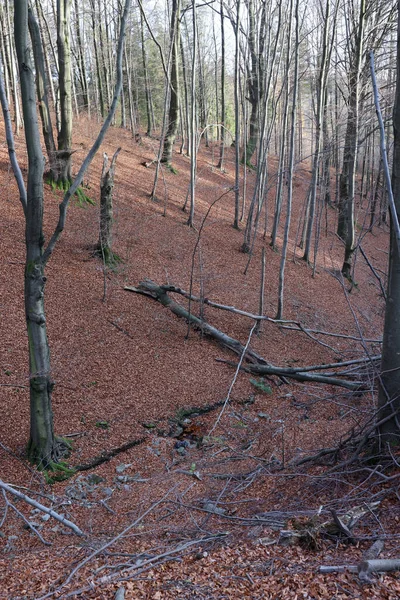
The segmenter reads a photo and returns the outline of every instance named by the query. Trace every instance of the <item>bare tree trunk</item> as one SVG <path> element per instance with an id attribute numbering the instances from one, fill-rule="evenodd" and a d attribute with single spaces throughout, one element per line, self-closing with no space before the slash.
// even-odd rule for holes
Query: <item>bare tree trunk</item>
<path id="1" fill-rule="evenodd" d="M 190 135 L 191 149 L 190 155 L 191 159 L 190 174 L 190 208 L 189 217 L 187 223 L 190 227 L 194 227 L 195 199 L 196 173 L 197 151 L 196 143 L 197 141 L 197 130 L 196 107 L 196 78 L 197 58 L 196 54 L 197 38 L 197 11 L 196 0 L 193 0 L 192 13 L 193 37 L 192 68 L 191 95 Z"/>
<path id="2" fill-rule="evenodd" d="M 240 126 L 240 114 L 239 105 L 240 101 L 239 86 L 239 53 L 240 47 L 239 43 L 240 37 L 240 14 L 241 0 L 236 0 L 236 12 L 235 35 L 235 62 L 234 85 L 234 100 L 235 122 L 235 207 L 233 227 L 238 230 L 239 229 L 240 207 Z"/>
<path id="3" fill-rule="evenodd" d="M 22 125 L 22 119 L 19 96 L 19 92 L 17 72 L 17 67 L 15 63 L 15 58 L 13 40 L 11 35 L 6 35 L 5 45 L 8 56 L 8 63 L 10 71 L 10 81 L 13 98 L 14 112 L 15 133 L 17 136 Z M 11 32 L 11 24 L 9 3 L 5 2 L 5 20 L 3 33 L 8 31 Z"/>
<path id="4" fill-rule="evenodd" d="M 277 319 L 282 319 L 284 300 L 284 279 L 287 249 L 288 245 L 290 228 L 293 187 L 294 163 L 297 102 L 298 80 L 299 56 L 299 0 L 296 0 L 295 11 L 295 59 L 292 99 L 291 122 L 289 154 L 288 175 L 288 187 L 287 210 L 282 252 L 279 276 L 279 281 Z M 292 13 L 293 0 L 291 0 L 291 6 L 290 10 Z M 289 26 L 289 38 L 291 34 Z"/>
<path id="5" fill-rule="evenodd" d="M 78 0 L 74 0 L 75 16 L 76 33 L 77 49 L 77 63 L 79 74 L 79 78 L 81 86 L 83 102 L 83 108 L 88 111 L 89 105 L 88 78 L 87 75 L 85 62 L 83 42 L 83 38 L 81 30 L 81 24 L 79 10 L 79 5 Z"/>
<path id="6" fill-rule="evenodd" d="M 111 110 L 96 140 L 88 154 L 74 182 L 65 195 L 60 207 L 59 222 L 47 246 L 44 248 L 43 221 L 43 172 L 44 166 L 35 101 L 35 85 L 30 55 L 31 51 L 28 41 L 28 0 L 14 0 L 14 32 L 21 86 L 21 93 L 25 126 L 25 135 L 28 157 L 28 172 L 26 189 L 16 158 L 7 102 L 2 81 L 0 83 L 0 96 L 7 133 L 7 141 L 12 166 L 19 189 L 25 218 L 25 235 L 26 251 L 25 274 L 25 310 L 28 336 L 30 380 L 30 438 L 28 446 L 28 456 L 43 469 L 51 469 L 61 458 L 63 445 L 54 434 L 51 397 L 54 384 L 51 377 L 50 358 L 44 307 L 45 267 L 64 228 L 68 203 L 71 197 L 76 190 L 101 143 L 115 111 L 122 84 L 122 54 L 125 23 L 129 7 L 129 0 L 126 0 L 117 54 L 118 68 L 118 75 L 115 94 Z"/>
<path id="7" fill-rule="evenodd" d="M 70 34 L 69 32 L 70 22 L 71 0 L 57 0 L 57 45 L 59 61 L 59 82 L 60 104 L 60 130 L 58 134 L 58 171 L 56 180 L 58 184 L 67 185 L 71 182 L 72 177 L 71 166 L 72 140 L 72 92 L 71 69 Z"/>
<path id="8" fill-rule="evenodd" d="M 180 35 L 179 31 L 180 11 L 180 0 L 172 0 L 172 7 L 170 33 L 171 41 L 171 61 L 170 84 L 170 96 L 168 122 L 168 126 L 164 141 L 164 145 L 161 161 L 171 166 L 173 145 L 178 131 L 179 119 L 180 92 L 179 73 L 179 51 Z"/>
<path id="9" fill-rule="evenodd" d="M 220 146 L 219 161 L 216 168 L 223 170 L 224 157 L 225 147 L 225 123 L 226 117 L 225 94 L 225 38 L 224 19 L 223 0 L 221 0 L 220 3 L 221 36 L 221 116 L 220 123 L 221 121 L 220 134 Z"/>
<path id="10" fill-rule="evenodd" d="M 309 211 L 305 243 L 305 251 L 302 259 L 309 263 L 315 214 L 318 181 L 318 177 L 320 168 L 320 157 L 322 141 L 322 133 L 327 81 L 332 44 L 329 47 L 329 35 L 331 35 L 331 41 L 335 35 L 331 32 L 330 7 L 331 0 L 326 0 L 325 13 L 323 17 L 324 21 L 324 28 L 322 38 L 322 55 L 317 84 L 317 99 L 316 120 L 315 127 L 316 131 L 315 136 L 315 149 L 313 158 L 312 177 L 310 189 Z M 336 24 L 336 17 L 333 25 L 333 33 Z"/>
<path id="11" fill-rule="evenodd" d="M 144 77 L 145 94 L 146 104 L 147 126 L 146 135 L 151 136 L 153 131 L 153 127 L 151 105 L 151 99 L 148 73 L 147 60 L 147 56 L 145 44 L 144 33 L 143 13 L 140 10 L 140 25 L 141 39 L 142 57 Z"/>
<path id="12" fill-rule="evenodd" d="M 378 420 L 382 422 L 379 427 L 380 438 L 383 444 L 392 443 L 398 445 L 400 436 L 400 309 L 400 256 L 399 245 L 395 223 L 395 215 L 391 215 L 390 224 L 391 224 L 388 280 L 383 339 L 379 395 L 378 402 L 379 407 Z M 393 151 L 392 186 L 394 205 L 394 210 L 397 215 L 397 222 L 400 217 L 400 4 L 398 10 L 397 53 L 397 80 L 393 114 L 393 128 L 394 132 Z"/>
<path id="13" fill-rule="evenodd" d="M 42 262 L 44 239 L 42 227 L 43 217 L 43 161 L 36 110 L 36 103 L 32 100 L 35 96 L 35 86 L 32 67 L 30 63 L 30 49 L 28 41 L 28 8 L 26 0 L 14 0 L 15 14 L 14 31 L 21 85 L 21 89 L 25 127 L 25 136 L 29 161 L 27 188 L 27 201 L 25 209 L 26 225 L 25 298 L 25 313 L 27 326 L 29 349 L 30 391 L 30 405 L 31 411 L 30 438 L 28 446 L 28 457 L 42 468 L 47 468 L 59 458 L 53 425 L 53 417 L 51 405 L 51 394 L 53 387 L 51 376 L 49 351 L 44 310 L 44 290 L 46 279 Z"/>
<path id="14" fill-rule="evenodd" d="M 248 39 L 251 61 L 251 71 L 248 80 L 248 90 L 251 109 L 249 131 L 249 138 L 247 142 L 246 155 L 246 159 L 249 164 L 257 146 L 259 135 L 259 114 L 260 102 L 263 97 L 263 78 L 265 69 L 264 60 L 264 44 L 266 20 L 266 7 L 264 2 L 261 7 L 261 15 L 259 19 L 255 11 L 256 11 L 254 0 L 249 0 L 248 4 L 249 22 L 249 30 Z M 259 34 L 257 37 L 257 23 L 259 21 Z"/>
<path id="15" fill-rule="evenodd" d="M 356 172 L 358 145 L 359 99 L 360 91 L 360 80 L 363 51 L 365 22 L 366 0 L 361 0 L 360 4 L 358 24 L 355 39 L 354 56 L 352 56 L 352 63 L 349 78 L 349 88 L 350 92 L 348 106 L 347 124 L 342 171 L 340 177 L 338 235 L 345 241 L 345 253 L 342 272 L 345 277 L 350 278 L 355 238 L 355 221 L 354 223 Z"/>
<path id="16" fill-rule="evenodd" d="M 90 0 L 91 7 L 92 27 L 93 46 L 94 48 L 95 64 L 98 94 L 99 101 L 100 107 L 100 113 L 103 118 L 106 111 L 105 107 L 104 92 L 101 71 L 100 58 L 99 53 L 97 32 L 96 21 L 96 13 L 95 0 Z"/>
<path id="17" fill-rule="evenodd" d="M 57 164 L 57 155 L 49 106 L 47 92 L 47 83 L 46 78 L 43 52 L 39 28 L 38 24 L 33 14 L 32 9 L 28 8 L 28 22 L 32 43 L 36 75 L 36 87 L 39 106 L 39 111 L 42 123 L 42 130 L 49 162 L 49 177 L 56 182 L 58 169 Z"/>
<path id="18" fill-rule="evenodd" d="M 112 236 L 113 214 L 113 197 L 114 179 L 117 157 L 122 148 L 118 148 L 113 155 L 110 166 L 108 166 L 108 156 L 104 153 L 104 158 L 100 189 L 100 224 L 99 231 L 98 252 L 102 257 L 105 263 L 109 265 L 115 262 L 116 257 L 112 251 Z"/>

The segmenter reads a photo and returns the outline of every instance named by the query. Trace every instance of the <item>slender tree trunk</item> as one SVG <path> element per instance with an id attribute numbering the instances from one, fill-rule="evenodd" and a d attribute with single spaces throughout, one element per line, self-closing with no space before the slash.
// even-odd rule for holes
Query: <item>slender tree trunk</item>
<path id="1" fill-rule="evenodd" d="M 234 95 L 235 127 L 235 201 L 234 220 L 233 227 L 238 230 L 239 229 L 240 209 L 240 104 L 239 81 L 239 71 L 240 31 L 240 16 L 241 0 L 236 0 L 236 13 L 235 36 L 235 50 Z"/>
<path id="2" fill-rule="evenodd" d="M 79 4 L 78 0 L 74 0 L 75 16 L 76 33 L 77 49 L 77 64 L 79 72 L 79 78 L 81 86 L 82 95 L 83 103 L 83 108 L 88 111 L 89 104 L 88 79 L 86 69 L 83 42 L 83 38 L 81 28 L 81 23 L 79 11 Z"/>
<path id="3" fill-rule="evenodd" d="M 181 35 L 180 44 L 181 53 L 182 71 L 183 78 L 184 96 L 184 113 L 185 119 L 184 124 L 185 132 L 185 136 L 188 141 L 186 146 L 187 148 L 186 154 L 190 157 L 190 150 L 191 146 L 190 139 L 190 119 L 189 98 L 187 76 L 187 71 L 185 53 L 184 49 L 182 36 Z"/>
<path id="4" fill-rule="evenodd" d="M 279 281 L 277 319 L 282 319 L 284 302 L 284 281 L 287 250 L 289 238 L 292 202 L 294 166 L 295 146 L 296 119 L 297 109 L 298 76 L 299 60 L 299 0 L 296 0 L 295 11 L 295 57 L 292 99 L 291 121 L 288 170 L 288 186 L 287 209 L 282 251 L 279 276 Z M 291 0 L 291 5 L 290 12 L 292 13 L 293 0 Z M 292 34 L 289 30 L 289 36 Z"/>
<path id="5" fill-rule="evenodd" d="M 71 165 L 72 141 L 72 96 L 71 63 L 70 38 L 69 27 L 70 20 L 71 0 L 57 0 L 57 43 L 59 62 L 59 82 L 60 104 L 60 130 L 58 134 L 58 166 L 57 183 L 62 184 L 69 184 L 72 178 Z"/>
<path id="6" fill-rule="evenodd" d="M 322 141 L 322 132 L 326 91 L 326 86 L 329 64 L 330 49 L 328 47 L 331 21 L 330 20 L 330 0 L 326 0 L 324 19 L 324 28 L 322 38 L 322 55 L 317 85 L 317 103 L 315 129 L 316 129 L 315 138 L 315 149 L 313 158 L 312 177 L 310 191 L 309 211 L 308 218 L 304 253 L 303 258 L 308 263 L 310 259 L 311 246 L 317 195 L 318 179 L 320 167 L 320 157 Z"/>
<path id="7" fill-rule="evenodd" d="M 391 225 L 388 282 L 383 339 L 380 384 L 378 403 L 379 405 L 378 421 L 383 421 L 379 427 L 381 442 L 385 445 L 389 443 L 399 444 L 400 434 L 400 312 L 400 256 L 398 240 L 396 235 L 393 216 L 391 214 Z M 392 182 L 393 197 L 398 220 L 400 217 L 400 1 L 398 7 L 397 56 L 397 80 L 393 114 L 393 128 L 394 132 Z"/>
<path id="8" fill-rule="evenodd" d="M 106 112 L 105 105 L 104 94 L 99 52 L 98 43 L 98 38 L 96 22 L 96 11 L 95 0 L 90 0 L 91 6 L 92 28 L 93 46 L 94 50 L 95 62 L 96 75 L 98 92 L 98 96 L 100 107 L 100 113 L 103 118 Z"/>
<path id="9" fill-rule="evenodd" d="M 189 217 L 187 223 L 190 227 L 194 226 L 195 202 L 196 178 L 197 146 L 196 148 L 197 136 L 196 101 L 196 79 L 197 57 L 196 53 L 197 39 L 197 11 L 196 0 L 193 0 L 192 13 L 193 39 L 192 66 L 191 94 L 190 121 L 190 136 L 191 150 L 190 155 L 191 159 L 190 172 L 190 206 Z"/>
<path id="10" fill-rule="evenodd" d="M 143 16 L 140 10 L 140 23 L 141 41 L 142 57 L 144 77 L 145 94 L 146 104 L 147 126 L 146 135 L 151 137 L 153 128 L 152 123 L 151 99 L 150 94 L 147 60 L 147 56 L 145 44 Z"/>
<path id="11" fill-rule="evenodd" d="M 29 458 L 43 468 L 47 468 L 58 459 L 57 444 L 54 434 L 51 395 L 53 384 L 50 373 L 50 361 L 44 310 L 44 290 L 46 279 L 42 262 L 44 239 L 42 227 L 43 217 L 43 160 L 37 118 L 35 96 L 35 86 L 32 66 L 30 62 L 30 50 L 28 40 L 28 8 L 26 0 L 15 0 L 14 29 L 21 85 L 26 142 L 29 162 L 27 188 L 26 223 L 25 306 L 29 348 L 30 392 L 31 419 L 28 452 Z"/>
<path id="12" fill-rule="evenodd" d="M 19 90 L 17 72 L 17 68 L 15 62 L 15 58 L 13 41 L 11 35 L 6 35 L 6 46 L 8 50 L 8 56 L 10 71 L 10 80 L 13 97 L 14 111 L 15 134 L 18 135 L 19 131 L 22 126 L 22 119 L 19 96 Z M 5 3 L 7 25 L 6 23 L 5 31 L 11 32 L 11 24 L 9 2 Z"/>
<path id="13" fill-rule="evenodd" d="M 180 35 L 179 31 L 180 9 L 180 0 L 172 0 L 172 6 L 170 34 L 172 47 L 171 52 L 170 90 L 170 96 L 168 122 L 168 126 L 164 141 L 164 145 L 161 162 L 171 165 L 172 157 L 172 151 L 176 136 L 178 131 L 179 119 L 180 91 L 179 72 L 179 51 Z"/>
<path id="14" fill-rule="evenodd" d="M 354 52 L 349 80 L 350 96 L 349 94 L 347 125 L 342 170 L 339 185 L 339 217 L 337 234 L 345 241 L 345 253 L 342 272 L 345 277 L 350 278 L 355 239 L 355 224 L 354 220 L 356 173 L 358 146 L 358 130 L 360 85 L 361 67 L 363 55 L 363 51 L 365 20 L 366 0 L 361 0 L 360 5 Z"/>
<path id="15" fill-rule="evenodd" d="M 32 43 L 35 66 L 36 74 L 36 87 L 39 106 L 39 111 L 42 123 L 42 130 L 49 162 L 49 175 L 52 180 L 56 180 L 58 171 L 57 164 L 57 155 L 55 142 L 53 134 L 53 130 L 47 94 L 47 86 L 43 53 L 39 28 L 38 24 L 33 14 L 32 9 L 28 9 L 28 22 Z"/>
<path id="16" fill-rule="evenodd" d="M 224 18 L 223 0 L 221 0 L 220 3 L 221 36 L 221 116 L 220 123 L 221 121 L 220 134 L 220 146 L 219 161 L 216 167 L 223 171 L 224 156 L 225 150 L 225 123 L 226 117 L 225 94 L 225 37 Z"/>
<path id="17" fill-rule="evenodd" d="M 249 130 L 249 138 L 247 142 L 246 153 L 246 159 L 249 164 L 257 146 L 259 135 L 259 111 L 260 101 L 263 96 L 263 90 L 262 79 L 264 75 L 263 47 L 258 41 L 263 40 L 265 25 L 265 3 L 262 5 L 260 23 L 259 27 L 260 31 L 257 40 L 257 22 L 256 9 L 254 0 L 248 0 L 249 27 L 248 42 L 250 52 L 251 64 L 251 71 L 248 80 L 248 90 L 251 107 Z"/>

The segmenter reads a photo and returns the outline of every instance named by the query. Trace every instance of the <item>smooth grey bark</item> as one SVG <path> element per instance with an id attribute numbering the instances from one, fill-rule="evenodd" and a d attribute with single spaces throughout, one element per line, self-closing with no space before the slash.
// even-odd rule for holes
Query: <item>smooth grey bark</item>
<path id="1" fill-rule="evenodd" d="M 54 435 L 53 417 L 51 399 L 54 383 L 51 377 L 50 355 L 47 335 L 44 302 L 44 292 L 46 280 L 45 267 L 53 251 L 65 224 L 67 206 L 70 199 L 80 184 L 86 171 L 99 147 L 110 124 L 115 111 L 122 84 L 122 55 L 125 26 L 130 0 L 126 0 L 117 53 L 117 80 L 113 103 L 109 114 L 96 140 L 83 163 L 76 178 L 65 195 L 60 207 L 60 215 L 58 224 L 46 248 L 44 244 L 43 225 L 43 177 L 44 163 L 40 139 L 36 103 L 35 86 L 28 35 L 28 0 L 14 0 L 14 32 L 21 86 L 21 93 L 25 126 L 25 135 L 28 157 L 28 172 L 26 189 L 16 160 L 8 110 L 5 102 L 4 86 L 0 86 L 0 93 L 5 121 L 7 121 L 7 142 L 13 169 L 20 189 L 20 196 L 25 218 L 25 234 L 26 254 L 24 283 L 25 312 L 28 336 L 30 384 L 30 437 L 28 445 L 28 457 L 43 469 L 52 468 L 60 459 L 63 453 L 63 445 Z"/>
<path id="2" fill-rule="evenodd" d="M 179 123 L 180 101 L 179 55 L 180 33 L 180 8 L 181 0 L 172 0 L 172 6 L 170 30 L 171 50 L 171 68 L 169 82 L 170 92 L 168 121 L 168 125 L 164 140 L 163 152 L 161 158 L 161 162 L 171 166 L 173 147 L 178 130 Z"/>
<path id="3" fill-rule="evenodd" d="M 220 123 L 221 121 L 220 134 L 220 147 L 219 160 L 216 168 L 223 170 L 225 147 L 225 131 L 226 113 L 225 90 L 225 33 L 224 20 L 225 20 L 223 4 L 223 0 L 220 0 L 220 14 L 221 36 L 221 116 Z"/>
<path id="4" fill-rule="evenodd" d="M 78 0 L 74 0 L 75 18 L 76 33 L 77 53 L 77 63 L 79 75 L 79 80 L 81 87 L 82 96 L 83 102 L 83 107 L 85 110 L 89 110 L 89 101 L 88 80 L 86 67 L 85 60 L 83 42 L 83 37 L 81 29 L 81 21 L 79 11 L 79 4 Z"/>
<path id="5" fill-rule="evenodd" d="M 339 184 L 339 212 L 337 233 L 345 243 L 345 252 L 342 273 L 345 277 L 350 278 L 351 274 L 352 259 L 355 247 L 355 195 L 358 146 L 359 114 L 360 90 L 360 80 L 362 67 L 366 13 L 366 0 L 361 0 L 357 27 L 354 38 L 354 50 L 352 54 L 349 77 L 349 93 L 347 123 L 342 168 Z"/>
<path id="6" fill-rule="evenodd" d="M 299 0 L 295 0 L 295 47 L 293 87 L 292 96 L 291 123 L 288 168 L 288 185 L 287 208 L 286 220 L 283 241 L 282 252 L 279 275 L 279 281 L 277 319 L 281 319 L 283 314 L 284 296 L 284 286 L 286 259 L 289 237 L 292 204 L 293 188 L 294 163 L 295 147 L 295 138 L 298 90 L 299 52 Z M 291 7 L 290 11 L 292 11 L 293 0 L 291 0 Z"/>
<path id="7" fill-rule="evenodd" d="M 69 184 L 72 179 L 71 163 L 72 143 L 72 92 L 71 69 L 70 27 L 71 0 L 57 0 L 57 43 L 59 67 L 60 121 L 60 129 L 58 133 L 58 170 L 56 182 L 60 184 Z"/>
<path id="8" fill-rule="evenodd" d="M 249 0 L 247 4 L 249 19 L 249 24 L 248 43 L 250 52 L 251 66 L 247 81 L 248 93 L 248 99 L 251 105 L 251 109 L 249 129 L 249 137 L 246 147 L 246 160 L 249 164 L 256 149 L 259 137 L 260 105 L 264 92 L 263 80 L 265 71 L 264 49 L 265 41 L 266 15 L 266 2 L 261 3 L 261 15 L 256 14 L 256 4 L 254 0 Z M 241 160 L 244 161 L 244 154 Z"/>
<path id="9" fill-rule="evenodd" d="M 184 123 L 182 122 L 182 128 L 184 132 L 185 139 L 187 140 L 186 145 L 186 154 L 190 157 L 190 135 L 189 112 L 190 114 L 189 105 L 189 101 L 187 69 L 185 54 L 182 35 L 181 36 L 180 43 L 181 55 L 182 69 L 182 73 L 184 93 Z M 184 145 L 184 141 L 182 139 L 182 145 Z"/>
<path id="10" fill-rule="evenodd" d="M 29 348 L 30 396 L 30 437 L 28 445 L 28 457 L 42 468 L 46 468 L 60 459 L 59 448 L 54 434 L 51 395 L 54 384 L 51 377 L 49 347 L 47 338 L 46 323 L 44 308 L 44 290 L 46 279 L 42 262 L 44 241 L 43 228 L 43 179 L 44 159 L 41 147 L 36 109 L 35 88 L 28 36 L 28 5 L 26 0 L 14 0 L 14 32 L 21 86 L 22 103 L 25 126 L 25 137 L 28 155 L 27 199 L 25 215 L 26 223 L 25 233 L 26 247 L 25 274 L 25 314 L 27 327 Z"/>
<path id="11" fill-rule="evenodd" d="M 400 302 L 400 257 L 393 217 L 391 214 L 391 224 L 388 280 L 383 339 L 381 368 L 378 404 L 379 405 L 378 422 L 380 422 L 379 431 L 381 441 L 384 446 L 388 443 L 398 444 L 400 439 Z M 398 220 L 400 216 L 400 1 L 398 7 L 397 62 L 397 78 L 396 91 L 393 114 L 393 129 L 394 133 L 393 152 L 392 187 L 394 203 L 394 212 Z"/>
<path id="12" fill-rule="evenodd" d="M 42 47 L 44 56 L 47 74 L 47 79 L 49 86 L 51 94 L 51 98 L 54 106 L 56 109 L 56 94 L 53 81 L 49 53 L 47 50 L 47 43 L 43 26 L 43 22 L 45 24 L 47 33 L 49 33 L 46 20 L 43 13 L 43 9 L 41 4 L 39 0 L 35 0 L 36 11 L 42 43 Z M 53 48 L 52 40 L 50 38 L 49 45 L 52 52 L 53 59 L 54 59 Z M 58 73 L 58 61 L 56 59 L 54 63 Z M 56 114 L 57 124 L 58 122 L 58 118 Z"/>
<path id="13" fill-rule="evenodd" d="M 235 38 L 235 55 L 234 78 L 234 103 L 235 125 L 235 195 L 234 218 L 233 227 L 239 231 L 240 205 L 240 124 L 240 113 L 239 72 L 240 28 L 240 14 L 241 0 L 236 0 L 236 23 L 234 24 Z"/>
<path id="14" fill-rule="evenodd" d="M 153 130 L 152 114 L 151 105 L 151 94 L 150 89 L 147 62 L 147 56 L 145 44 L 143 15 L 140 11 L 140 25 L 141 41 L 142 57 L 144 77 L 145 94 L 146 106 L 147 126 L 146 135 L 151 137 Z"/>
<path id="15" fill-rule="evenodd" d="M 53 129 L 47 93 L 47 85 L 43 51 L 39 27 L 35 17 L 31 8 L 28 8 L 28 25 L 31 38 L 36 74 L 36 88 L 39 106 L 39 112 L 42 124 L 42 131 L 49 162 L 49 175 L 52 180 L 57 181 L 57 155 L 56 146 L 53 134 Z"/>
<path id="16" fill-rule="evenodd" d="M 190 168 L 190 202 L 189 217 L 187 223 L 190 227 L 194 227 L 195 199 L 196 172 L 197 154 L 197 150 L 196 143 L 197 139 L 196 98 L 196 78 L 197 58 L 196 54 L 197 38 L 197 11 L 196 0 L 193 0 L 192 11 L 193 44 L 192 59 L 192 74 L 190 95 L 191 99 L 190 116 L 190 157 L 191 161 Z"/>
<path id="17" fill-rule="evenodd" d="M 3 32 L 6 54 L 7 65 L 10 75 L 10 85 L 13 98 L 14 112 L 15 135 L 18 135 L 23 124 L 22 119 L 20 104 L 17 70 L 14 48 L 13 39 L 10 33 L 12 29 L 11 24 L 9 2 L 5 2 L 4 5 L 5 12 L 2 20 Z"/>
<path id="18" fill-rule="evenodd" d="M 323 124 L 324 116 L 324 109 L 327 90 L 327 81 L 332 44 L 336 22 L 337 7 L 335 13 L 335 17 L 331 26 L 330 11 L 330 6 L 331 0 L 326 0 L 325 12 L 323 16 L 324 22 L 324 27 L 322 37 L 322 55 L 319 69 L 317 85 L 317 102 L 315 124 L 315 147 L 313 159 L 312 174 L 310 189 L 310 193 L 308 219 L 306 231 L 305 248 L 303 259 L 309 263 L 310 257 L 311 247 L 317 196 L 318 181 L 320 166 L 320 157 L 322 145 Z"/>

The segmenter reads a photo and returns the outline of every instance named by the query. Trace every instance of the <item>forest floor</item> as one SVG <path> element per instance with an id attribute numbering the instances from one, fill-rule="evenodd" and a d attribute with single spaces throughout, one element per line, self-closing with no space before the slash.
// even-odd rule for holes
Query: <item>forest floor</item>
<path id="1" fill-rule="evenodd" d="M 240 372 L 225 403 L 236 369 L 218 359 L 237 362 L 236 356 L 192 328 L 187 339 L 187 324 L 154 300 L 124 290 L 146 279 L 190 289 L 193 256 L 193 293 L 253 313 L 258 313 L 262 246 L 266 249 L 265 315 L 276 316 L 282 226 L 277 251 L 268 246 L 274 191 L 268 193 L 268 238 L 262 239 L 263 222 L 247 273 L 243 274 L 250 255 L 240 252 L 244 232 L 233 229 L 234 185 L 233 149 L 228 149 L 224 173 L 217 171 L 218 148 L 201 148 L 198 161 L 195 229 L 188 228 L 182 207 L 188 191 L 190 160 L 175 153 L 176 174 L 164 170 L 158 185 L 158 202 L 150 199 L 155 166 L 146 167 L 156 154 L 159 141 L 144 137 L 136 143 L 128 131 L 112 128 L 102 149 L 111 155 L 119 145 L 122 149 L 117 163 L 114 196 L 114 249 L 124 261 L 114 270 L 106 270 L 93 253 L 98 237 L 101 152 L 85 177 L 86 192 L 97 204 L 83 207 L 74 199 L 68 211 L 67 226 L 47 268 L 46 313 L 55 387 L 53 397 L 55 430 L 73 442 L 70 466 L 82 465 L 131 441 L 132 447 L 98 466 L 51 485 L 23 459 L 29 432 L 28 356 L 23 303 L 24 231 L 23 215 L 5 147 L 0 148 L 0 258 L 1 363 L 0 368 L 0 475 L 3 480 L 63 514 L 85 531 L 84 538 L 8 496 L 49 545 L 45 545 L 11 507 L 3 520 L 4 502 L 0 514 L 0 598 L 113 598 L 122 585 L 126 598 L 241 599 L 400 599 L 400 580 L 393 574 L 374 576 L 370 582 L 361 581 L 356 572 L 318 574 L 320 565 L 357 565 L 376 538 L 385 540 L 383 558 L 398 558 L 400 509 L 395 481 L 378 477 L 376 464 L 368 471 L 299 463 L 299 459 L 336 445 L 369 420 L 376 405 L 373 370 L 369 369 L 370 392 L 361 393 L 327 385 L 261 378 Z M 335 234 L 336 210 L 324 208 L 315 277 L 293 246 L 310 179 L 309 161 L 296 165 L 293 215 L 285 276 L 284 317 L 310 329 L 344 335 L 337 337 L 294 331 L 266 321 L 259 335 L 253 334 L 249 345 L 270 363 L 280 366 L 317 365 L 353 359 L 379 354 L 385 304 L 379 282 L 360 253 L 356 254 L 355 287 L 339 278 L 344 248 Z M 384 281 L 388 257 L 388 228 L 384 226 L 366 234 L 367 199 L 359 210 L 357 234 L 366 255 Z M 315 524 L 332 520 L 331 509 L 342 515 L 359 505 L 370 509 L 354 528 L 352 543 L 316 533 Z M 205 320 L 246 345 L 253 322 L 247 317 L 202 305 Z M 75 172 L 96 134 L 96 125 L 83 119 L 74 125 Z M 57 223 L 60 193 L 45 187 L 45 233 L 47 239 Z M 286 547 L 278 543 L 280 531 L 306 528 L 311 530 L 309 544 Z M 27 166 L 22 135 L 16 142 L 21 164 Z M 247 169 L 248 205 L 255 178 L 254 171 Z M 221 196 L 208 215 L 197 245 L 201 223 L 211 203 Z M 272 177 L 277 161 L 270 159 Z M 368 503 L 381 501 L 376 509 Z M 175 300 L 188 305 L 180 295 Z"/>

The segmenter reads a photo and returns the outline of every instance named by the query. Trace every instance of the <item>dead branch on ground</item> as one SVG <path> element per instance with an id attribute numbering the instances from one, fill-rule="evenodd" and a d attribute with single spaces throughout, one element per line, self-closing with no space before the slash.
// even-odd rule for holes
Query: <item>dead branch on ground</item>
<path id="1" fill-rule="evenodd" d="M 40 538 L 45 543 L 35 528 L 25 518 L 7 498 L 6 492 L 11 494 L 44 513 L 49 515 L 73 531 L 80 536 L 84 535 L 80 528 L 63 516 L 26 495 L 0 480 L 0 488 L 3 492 L 3 496 L 6 502 L 6 507 L 8 506 L 14 509 L 19 515 Z"/>
<path id="2" fill-rule="evenodd" d="M 159 285 L 152 281 L 147 279 L 139 283 L 138 287 L 126 286 L 125 290 L 143 295 L 159 302 L 177 316 L 188 321 L 205 335 L 215 340 L 247 361 L 246 367 L 239 364 L 239 368 L 258 375 L 274 375 L 280 377 L 289 377 L 303 382 L 309 381 L 344 387 L 357 392 L 363 388 L 363 382 L 337 378 L 335 373 L 326 373 L 320 374 L 310 373 L 311 370 L 319 370 L 323 368 L 330 368 L 330 366 L 318 365 L 311 367 L 288 368 L 274 366 L 250 348 L 246 348 L 238 341 L 191 313 L 175 301 L 168 295 L 168 291 L 183 293 L 181 289 L 170 285 Z M 191 299 L 193 295 L 185 292 L 183 295 Z M 261 318 L 255 314 L 251 316 L 256 320 Z M 227 363 L 237 368 L 237 364 Z M 370 361 L 376 358 L 369 356 Z M 331 363 L 334 367 L 339 363 Z M 346 364 L 358 364 L 351 362 Z M 353 372 L 350 377 L 354 377 Z M 248 312 L 246 316 L 250 316 Z"/>

